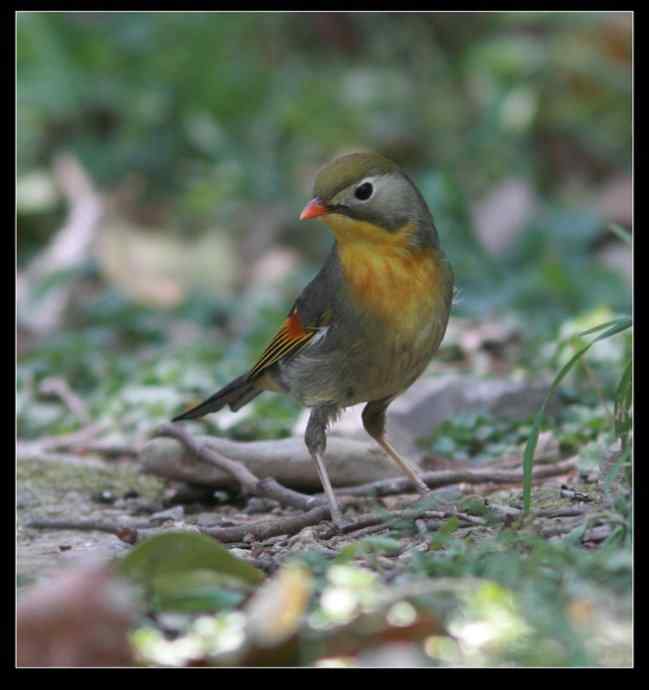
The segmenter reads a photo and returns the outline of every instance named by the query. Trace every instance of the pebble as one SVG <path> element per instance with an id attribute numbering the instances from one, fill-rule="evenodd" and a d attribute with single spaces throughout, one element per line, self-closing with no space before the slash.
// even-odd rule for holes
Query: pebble
<path id="1" fill-rule="evenodd" d="M 182 506 L 176 506 L 175 507 L 152 514 L 149 521 L 153 524 L 161 524 L 168 521 L 179 521 L 183 519 L 185 514 L 184 507 Z"/>

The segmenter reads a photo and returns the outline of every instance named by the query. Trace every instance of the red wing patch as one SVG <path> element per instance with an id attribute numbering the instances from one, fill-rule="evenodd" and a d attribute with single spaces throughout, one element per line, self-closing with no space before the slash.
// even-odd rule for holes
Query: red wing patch
<path id="1" fill-rule="evenodd" d="M 256 377 L 264 370 L 276 363 L 281 359 L 294 353 L 307 343 L 317 332 L 317 328 L 304 327 L 299 316 L 295 308 L 290 313 L 283 326 L 272 340 L 250 372 L 250 378 Z"/>

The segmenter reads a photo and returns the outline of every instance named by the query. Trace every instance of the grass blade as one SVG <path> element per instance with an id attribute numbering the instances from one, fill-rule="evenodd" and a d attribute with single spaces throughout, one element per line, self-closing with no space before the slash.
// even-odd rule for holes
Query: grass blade
<path id="1" fill-rule="evenodd" d="M 630 358 L 627 363 L 616 392 L 614 413 L 615 421 L 615 431 L 617 436 L 621 438 L 624 444 L 623 437 L 630 428 L 629 410 L 632 402 L 632 361 Z"/>
<path id="2" fill-rule="evenodd" d="M 524 474 L 523 485 L 523 493 L 524 513 L 528 513 L 531 506 L 531 496 L 533 461 L 541 426 L 544 420 L 545 410 L 548 402 L 564 378 L 578 361 L 596 342 L 615 335 L 631 327 L 632 323 L 631 319 L 626 318 L 615 320 L 610 328 L 601 333 L 572 356 L 568 362 L 563 366 L 553 381 L 545 398 L 534 419 L 533 426 L 525 448 L 523 459 L 523 470 Z M 599 326 L 594 330 L 602 330 Z"/>
<path id="3" fill-rule="evenodd" d="M 625 316 L 623 317 L 619 317 L 603 323 L 573 335 L 569 336 L 564 340 L 568 341 L 577 337 L 581 337 L 595 333 L 617 324 L 623 325 L 625 328 L 631 326 L 632 322 L 630 317 Z"/>

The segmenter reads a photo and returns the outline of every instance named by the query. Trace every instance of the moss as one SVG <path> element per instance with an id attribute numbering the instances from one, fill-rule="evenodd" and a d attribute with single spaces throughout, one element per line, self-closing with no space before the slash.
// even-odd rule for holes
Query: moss
<path id="1" fill-rule="evenodd" d="M 163 483 L 155 478 L 143 475 L 139 472 L 136 465 L 130 464 L 99 465 L 92 461 L 86 465 L 52 461 L 24 460 L 17 464 L 17 481 L 22 488 L 34 491 L 44 501 L 48 495 L 53 498 L 75 492 L 89 494 L 110 487 L 117 495 L 133 489 L 143 497 L 153 499 L 159 495 L 163 487 Z"/>

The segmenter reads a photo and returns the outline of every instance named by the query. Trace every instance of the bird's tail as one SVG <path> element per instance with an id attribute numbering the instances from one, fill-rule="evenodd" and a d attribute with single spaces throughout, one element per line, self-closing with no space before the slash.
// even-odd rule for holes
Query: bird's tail
<path id="1" fill-rule="evenodd" d="M 202 403 L 176 417 L 172 421 L 174 422 L 202 417 L 206 414 L 217 411 L 228 405 L 232 411 L 236 411 L 252 400 L 263 391 L 258 388 L 251 382 L 247 374 L 237 378 Z"/>

